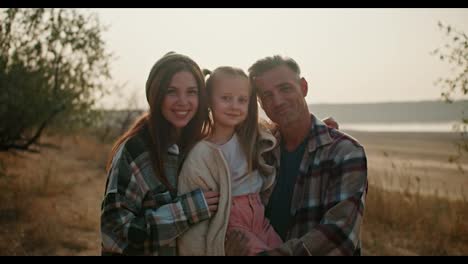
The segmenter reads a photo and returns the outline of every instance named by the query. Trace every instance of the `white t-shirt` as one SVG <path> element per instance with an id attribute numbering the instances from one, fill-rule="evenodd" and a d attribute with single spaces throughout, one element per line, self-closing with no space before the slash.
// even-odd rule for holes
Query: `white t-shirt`
<path id="1" fill-rule="evenodd" d="M 247 175 L 248 164 L 245 156 L 240 144 L 237 134 L 235 133 L 231 139 L 224 144 L 219 146 L 229 166 L 231 177 L 232 196 L 238 196 L 247 194 L 260 192 L 263 183 L 263 179 L 256 169 L 251 173 Z"/>

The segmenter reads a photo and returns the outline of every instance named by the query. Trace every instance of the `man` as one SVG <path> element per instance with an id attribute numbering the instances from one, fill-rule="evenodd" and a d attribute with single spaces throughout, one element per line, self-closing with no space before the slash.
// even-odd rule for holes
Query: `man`
<path id="1" fill-rule="evenodd" d="M 275 56 L 258 60 L 248 69 L 252 85 L 257 89 L 261 105 L 267 115 L 278 128 L 277 135 L 279 143 L 273 154 L 276 158 L 278 175 L 272 192 L 265 195 L 268 200 L 266 213 L 273 226 L 285 242 L 281 247 L 264 253 L 268 255 L 361 255 L 360 227 L 362 220 L 367 189 L 367 164 L 364 149 L 356 140 L 342 132 L 327 126 L 310 112 L 305 99 L 308 91 L 308 82 L 300 76 L 300 68 L 293 59 Z"/>

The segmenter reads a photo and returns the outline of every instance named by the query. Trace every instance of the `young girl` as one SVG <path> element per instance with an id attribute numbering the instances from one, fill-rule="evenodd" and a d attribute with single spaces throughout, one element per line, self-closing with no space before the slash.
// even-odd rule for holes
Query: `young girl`
<path id="1" fill-rule="evenodd" d="M 272 149 L 276 143 L 275 137 L 259 126 L 258 119 L 257 92 L 251 88 L 247 75 L 240 69 L 229 67 L 219 67 L 211 74 L 207 81 L 207 93 L 211 110 L 212 123 L 209 136 L 197 144 L 189 154 L 181 170 L 178 187 L 179 193 L 185 193 L 198 188 L 220 192 L 218 210 L 210 221 L 201 222 L 191 227 L 188 231 L 178 238 L 178 249 L 180 255 L 225 255 L 230 253 L 225 251 L 225 240 L 234 239 L 236 232 L 242 232 L 242 237 L 247 238 L 249 250 L 246 255 L 254 255 L 266 250 L 280 246 L 282 241 L 264 216 L 264 206 L 260 198 L 260 192 L 267 190 L 272 186 L 275 174 L 274 168 L 266 163 L 262 154 Z"/>
<path id="2" fill-rule="evenodd" d="M 140 118 L 131 129 L 118 139 L 111 153 L 107 169 L 108 177 L 101 209 L 102 255 L 176 255 L 177 251 L 176 238 L 198 222 L 208 219 L 217 209 L 218 193 L 196 189 L 177 195 L 177 174 L 183 155 L 187 153 L 196 142 L 206 136 L 203 132 L 208 120 L 204 76 L 198 65 L 189 57 L 171 52 L 157 61 L 151 70 L 146 85 L 146 94 L 149 105 L 149 112 Z"/>

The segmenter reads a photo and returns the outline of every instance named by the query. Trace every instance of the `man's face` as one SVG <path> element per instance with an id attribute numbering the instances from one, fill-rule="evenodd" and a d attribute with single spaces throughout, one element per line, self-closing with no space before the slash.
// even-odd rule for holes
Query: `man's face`
<path id="1" fill-rule="evenodd" d="M 258 92 L 260 99 L 261 105 L 268 117 L 275 123 L 281 127 L 285 127 L 296 122 L 300 122 L 306 111 L 308 114 L 308 108 L 305 99 L 307 92 L 307 84 L 305 80 L 298 77 L 289 67 L 282 65 L 268 71 L 259 76 L 255 80 L 255 84 L 258 88 Z"/>

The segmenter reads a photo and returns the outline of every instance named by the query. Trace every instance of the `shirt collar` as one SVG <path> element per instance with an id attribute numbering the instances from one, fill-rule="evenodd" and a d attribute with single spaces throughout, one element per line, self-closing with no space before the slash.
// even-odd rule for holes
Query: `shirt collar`
<path id="1" fill-rule="evenodd" d="M 323 122 L 317 118 L 312 114 L 311 115 L 311 128 L 309 132 L 308 139 L 308 151 L 311 152 L 315 151 L 318 148 L 322 146 L 330 144 L 333 141 L 331 136 L 329 132 L 330 128 Z"/>
<path id="2" fill-rule="evenodd" d="M 325 123 L 318 119 L 312 114 L 310 114 L 311 122 L 311 127 L 308 135 L 306 140 L 308 141 L 307 146 L 309 154 L 314 151 L 318 148 L 325 145 L 331 144 L 333 140 L 330 134 L 330 129 Z M 274 132 L 274 135 L 277 140 L 278 144 L 276 148 L 275 148 L 273 152 L 276 157 L 279 161 L 281 139 L 281 135 L 277 126 Z"/>
<path id="3" fill-rule="evenodd" d="M 179 155 L 179 149 L 177 144 L 175 144 L 171 145 L 168 149 L 168 153 L 176 155 Z"/>

